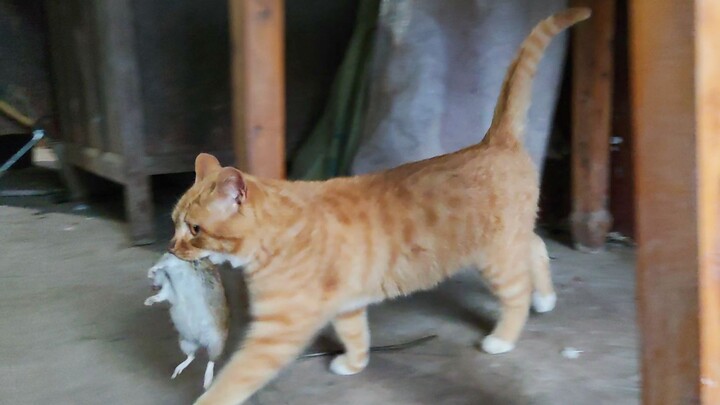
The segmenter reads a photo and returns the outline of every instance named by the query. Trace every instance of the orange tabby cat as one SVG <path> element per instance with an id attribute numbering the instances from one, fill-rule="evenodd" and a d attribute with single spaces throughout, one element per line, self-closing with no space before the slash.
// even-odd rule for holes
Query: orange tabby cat
<path id="1" fill-rule="evenodd" d="M 346 351 L 332 361 L 330 369 L 343 376 L 360 372 L 368 363 L 369 334 L 366 313 L 367 305 L 432 287 L 463 268 L 478 268 L 501 303 L 501 316 L 493 332 L 482 341 L 482 349 L 493 354 L 512 350 L 527 319 L 530 302 L 540 312 L 552 310 L 555 301 L 545 244 L 534 232 L 539 190 L 538 173 L 521 142 L 535 71 L 542 54 L 554 35 L 591 14 L 587 9 L 569 9 L 540 22 L 523 43 L 506 76 L 490 129 L 480 144 L 452 153 L 374 174 L 319 182 L 294 182 L 260 179 L 243 173 L 232 167 L 222 168 L 215 158 L 203 153 L 196 159 L 196 181 L 177 204 L 172 216 L 177 228 L 169 250 L 186 261 L 206 257 L 216 262 L 227 260 L 244 268 L 250 295 L 252 322 L 242 348 L 231 358 L 209 390 L 196 401 L 200 404 L 228 405 L 242 403 L 295 358 L 319 329 L 331 322 Z"/>

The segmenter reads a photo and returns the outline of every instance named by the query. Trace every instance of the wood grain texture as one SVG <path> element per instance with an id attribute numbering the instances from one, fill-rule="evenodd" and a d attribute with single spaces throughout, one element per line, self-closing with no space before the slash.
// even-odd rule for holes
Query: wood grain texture
<path id="1" fill-rule="evenodd" d="M 703 2 L 681 2 L 670 0 L 634 0 L 630 7 L 631 45 L 631 69 L 637 209 L 638 265 L 637 284 L 639 321 L 642 335 L 643 404 L 717 404 L 717 398 L 705 385 L 701 392 L 701 369 L 717 363 L 716 351 L 718 341 L 717 328 L 707 329 L 707 325 L 716 325 L 717 320 L 708 320 L 708 316 L 717 315 L 717 308 L 705 308 L 706 303 L 717 305 L 716 282 L 707 284 L 704 279 L 712 277 L 706 265 L 711 262 L 698 254 L 708 254 L 717 225 L 707 221 L 717 217 L 711 210 L 717 209 L 717 190 L 712 196 L 706 186 L 714 165 L 709 164 L 706 147 L 717 146 L 717 109 L 711 119 L 704 115 L 711 107 L 705 98 L 714 97 L 695 85 L 704 75 L 697 76 L 695 44 L 695 5 Z M 717 90 L 718 78 L 712 62 L 706 66 L 706 85 Z M 698 41 L 703 44 L 703 32 L 699 34 Z M 716 202 L 712 208 L 707 204 L 712 201 Z M 710 338 L 716 341 L 708 346 Z M 714 41 L 706 36 L 705 41 Z"/>
<path id="2" fill-rule="evenodd" d="M 144 139 L 144 116 L 142 105 L 139 74 L 135 49 L 136 38 L 134 34 L 132 4 L 131 0 L 98 0 L 95 5 L 99 43 L 101 90 L 106 110 L 106 130 L 109 138 L 122 140 L 123 167 L 125 174 L 125 209 L 129 220 L 132 239 L 135 244 L 146 244 L 154 241 L 153 208 L 149 177 L 144 171 L 145 158 Z"/>
<path id="3" fill-rule="evenodd" d="M 576 248 L 583 250 L 595 251 L 603 248 L 611 220 L 608 210 L 609 160 L 609 145 L 611 121 L 613 72 L 613 46 L 615 27 L 615 2 L 603 0 L 574 0 L 573 5 L 593 8 L 593 17 L 585 24 L 579 25 L 573 33 L 572 121 L 572 212 L 571 217 L 572 233 Z"/>
<path id="4" fill-rule="evenodd" d="M 198 152 L 218 152 L 225 164 L 233 163 L 230 128 L 229 46 L 227 0 L 213 0 L 199 3 L 191 0 L 148 2 L 128 0 L 45 0 L 58 117 L 61 130 L 58 135 L 61 143 L 53 146 L 61 152 L 64 176 L 73 185 L 73 196 L 80 197 L 93 186 L 92 181 L 82 184 L 87 177 L 75 169 L 79 167 L 125 186 L 128 218 L 135 243 L 151 240 L 151 201 L 149 175 L 191 171 Z"/>
<path id="5" fill-rule="evenodd" d="M 720 50 L 717 45 L 720 34 L 720 3 L 711 1 L 696 1 L 695 57 L 697 138 L 698 210 L 700 313 L 700 344 L 701 352 L 700 367 L 701 397 L 704 404 L 720 404 Z"/>
<path id="6" fill-rule="evenodd" d="M 229 0 L 232 47 L 233 134 L 236 162 L 240 168 L 254 175 L 269 178 L 284 178 L 286 174 L 285 157 L 285 90 L 284 67 L 284 2 L 280 0 L 257 0 L 253 1 Z"/>

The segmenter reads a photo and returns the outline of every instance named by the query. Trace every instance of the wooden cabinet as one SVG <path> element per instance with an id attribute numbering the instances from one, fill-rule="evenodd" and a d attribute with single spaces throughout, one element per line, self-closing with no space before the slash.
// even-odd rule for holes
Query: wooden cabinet
<path id="1" fill-rule="evenodd" d="M 253 58 L 235 57 L 235 67 L 250 66 L 235 76 L 232 71 L 228 4 L 226 0 L 197 1 L 193 0 L 46 0 L 52 67 L 64 160 L 67 165 L 94 173 L 124 186 L 126 210 L 132 239 L 137 245 L 153 242 L 153 215 L 150 175 L 192 171 L 195 156 L 202 151 L 215 154 L 226 164 L 241 162 L 241 167 L 254 173 L 253 164 L 284 168 L 284 153 L 281 140 L 284 136 L 284 91 L 282 79 L 282 3 L 275 0 L 277 10 L 263 20 L 253 20 L 266 31 L 261 32 L 241 20 L 253 17 L 253 13 L 243 13 L 236 17 L 238 26 L 247 28 L 234 30 L 239 41 L 234 51 L 242 55 L 251 44 L 264 45 L 263 38 L 271 34 L 281 44 L 274 49 L 252 46 Z M 254 144 L 244 145 L 247 126 L 255 129 Z M 249 104 L 244 100 L 252 96 L 254 108 L 247 114 L 243 114 Z M 252 65 L 267 60 L 281 67 L 264 66 Z M 233 75 L 238 96 L 233 98 L 231 82 Z M 277 90 L 266 98 L 268 82 Z M 237 136 L 233 136 L 232 115 L 236 117 Z M 268 143 L 273 149 L 273 153 L 263 153 Z M 271 126 L 264 123 L 269 119 L 275 120 Z M 233 139 L 244 141 L 239 145 L 234 144 Z M 232 99 L 237 102 L 233 114 Z M 283 176 L 283 171 L 269 175 Z M 264 8 L 254 13 L 265 13 Z"/>

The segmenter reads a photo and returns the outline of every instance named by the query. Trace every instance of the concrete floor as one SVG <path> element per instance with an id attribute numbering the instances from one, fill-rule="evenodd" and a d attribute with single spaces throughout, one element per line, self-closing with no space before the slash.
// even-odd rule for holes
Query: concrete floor
<path id="1" fill-rule="evenodd" d="M 370 315 L 374 345 L 397 343 L 434 333 L 440 337 L 421 346 L 399 352 L 373 354 L 368 370 L 354 377 L 338 377 L 327 372 L 328 358 L 298 360 L 250 401 L 255 404 L 469 404 L 569 404 L 637 404 L 639 398 L 634 295 L 634 254 L 628 247 L 611 246 L 607 252 L 595 255 L 582 254 L 549 240 L 554 278 L 559 294 L 558 308 L 550 314 L 532 315 L 515 352 L 492 357 L 477 350 L 474 344 L 490 329 L 498 307 L 474 273 L 464 274 L 431 291 L 371 308 Z M 129 247 L 124 226 L 104 203 L 86 208 L 68 203 L 55 204 L 49 199 L 26 201 L 0 199 L 0 346 L 0 403 L 22 404 L 189 404 L 201 391 L 203 359 L 190 366 L 176 381 L 169 378 L 174 366 L 183 359 L 167 311 L 162 307 L 144 307 L 143 300 L 151 293 L 145 271 L 157 258 L 163 242 L 146 248 Z M 160 202 L 159 222 L 167 234 L 167 202 Z M 579 357 L 571 360 L 560 354 L 566 348 L 580 349 Z M 234 285 L 240 278 L 226 270 L 225 281 Z M 314 346 L 333 346 L 330 334 Z"/>

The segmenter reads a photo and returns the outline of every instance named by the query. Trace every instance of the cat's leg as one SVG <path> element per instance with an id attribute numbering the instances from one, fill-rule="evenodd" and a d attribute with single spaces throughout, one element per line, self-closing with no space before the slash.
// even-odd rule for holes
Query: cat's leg
<path id="1" fill-rule="evenodd" d="M 508 249 L 496 248 L 493 253 L 493 257 L 488 261 L 484 274 L 493 292 L 499 300 L 501 305 L 501 311 L 500 318 L 491 334 L 484 338 L 481 345 L 484 351 L 491 354 L 505 353 L 514 349 L 516 341 L 519 337 L 528 317 L 532 290 L 532 283 L 526 260 L 530 249 Z"/>
<path id="2" fill-rule="evenodd" d="M 176 378 L 179 374 L 183 372 L 186 367 L 195 359 L 195 354 L 199 346 L 193 342 L 182 339 L 180 341 L 180 347 L 183 352 L 187 355 L 187 358 L 176 367 L 170 379 Z"/>
<path id="3" fill-rule="evenodd" d="M 330 364 L 330 368 L 333 373 L 340 375 L 352 375 L 361 372 L 367 365 L 369 361 L 369 353 L 370 337 L 366 309 L 364 308 L 358 310 L 337 315 L 332 322 L 335 332 L 345 348 L 345 353 L 336 357 Z"/>
<path id="4" fill-rule="evenodd" d="M 535 234 L 530 244 L 530 268 L 533 284 L 532 306 L 536 312 L 541 313 L 548 312 L 554 309 L 557 300 L 557 296 L 553 287 L 549 262 L 549 257 L 545 243 L 539 236 Z"/>
<path id="5" fill-rule="evenodd" d="M 323 326 L 328 319 L 316 312 L 312 313 L 306 310 L 308 303 L 281 303 L 279 298 L 273 305 L 274 310 L 270 312 L 265 311 L 254 314 L 254 319 L 240 351 L 236 352 L 217 376 L 208 390 L 197 400 L 194 404 L 232 405 L 241 404 L 261 388 L 286 365 L 296 358 L 319 329 Z M 261 311 L 264 303 L 260 302 L 256 307 Z"/>

